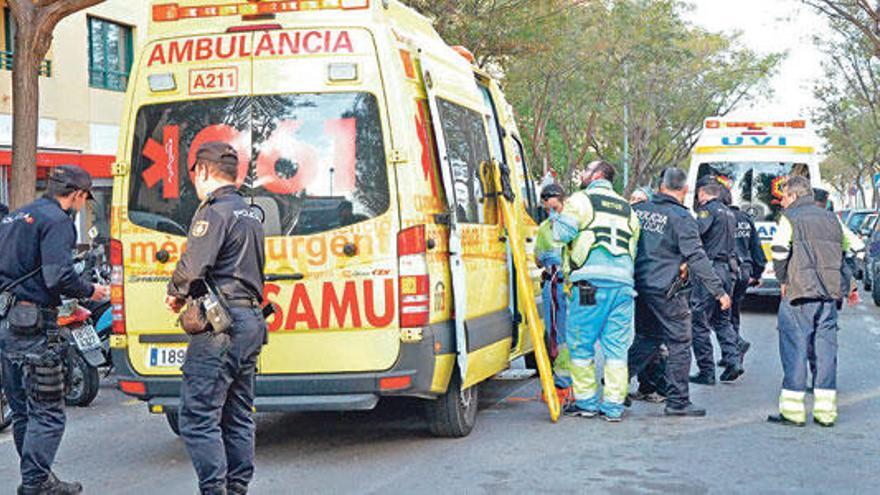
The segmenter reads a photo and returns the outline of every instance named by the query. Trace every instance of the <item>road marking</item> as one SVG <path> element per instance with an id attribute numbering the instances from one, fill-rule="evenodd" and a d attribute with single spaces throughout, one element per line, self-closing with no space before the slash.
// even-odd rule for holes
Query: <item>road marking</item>
<path id="1" fill-rule="evenodd" d="M 138 399 L 131 399 L 126 401 L 125 402 L 124 400 L 123 405 L 128 406 L 134 406 L 139 404 L 143 402 L 142 401 Z"/>

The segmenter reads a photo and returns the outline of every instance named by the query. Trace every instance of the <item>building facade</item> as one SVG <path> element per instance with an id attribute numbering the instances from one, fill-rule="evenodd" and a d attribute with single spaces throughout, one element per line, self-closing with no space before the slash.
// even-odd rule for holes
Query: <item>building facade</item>
<path id="1" fill-rule="evenodd" d="M 102 235 L 109 235 L 108 225 L 111 183 L 111 166 L 115 159 L 128 77 L 137 48 L 146 38 L 149 1 L 108 0 L 101 4 L 70 16 L 59 23 L 55 30 L 53 43 L 41 67 L 38 167 L 38 190 L 43 187 L 47 171 L 54 166 L 65 164 L 77 164 L 90 171 L 96 182 L 96 200 L 78 220 L 81 234 L 93 225 L 97 226 Z M 2 50 L 0 54 L 0 202 L 8 203 L 8 181 L 11 163 L 12 113 L 12 64 L 15 54 L 15 22 L 5 1 L 0 0 L 3 14 L 0 18 Z"/>

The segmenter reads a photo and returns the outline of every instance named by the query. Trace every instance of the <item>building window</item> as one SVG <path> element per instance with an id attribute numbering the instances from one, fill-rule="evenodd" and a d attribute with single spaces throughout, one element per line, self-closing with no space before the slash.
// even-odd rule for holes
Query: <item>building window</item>
<path id="1" fill-rule="evenodd" d="M 130 27 L 94 17 L 88 17 L 89 37 L 89 78 L 91 87 L 125 92 L 132 63 L 133 54 L 132 31 Z"/>
<path id="2" fill-rule="evenodd" d="M 11 71 L 13 66 L 14 50 L 14 44 L 17 27 L 16 29 L 15 19 L 8 7 L 3 8 L 4 38 L 4 47 L 0 54 L 0 69 Z M 52 61 L 47 59 L 42 62 L 39 69 L 39 74 L 46 77 L 51 77 Z"/>

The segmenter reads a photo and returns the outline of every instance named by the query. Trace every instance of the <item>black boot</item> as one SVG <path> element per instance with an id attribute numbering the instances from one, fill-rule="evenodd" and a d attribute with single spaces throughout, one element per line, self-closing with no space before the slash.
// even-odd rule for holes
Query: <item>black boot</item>
<path id="1" fill-rule="evenodd" d="M 706 410 L 702 408 L 699 408 L 690 403 L 682 407 L 678 407 L 667 405 L 664 410 L 664 414 L 667 416 L 682 417 L 702 417 L 706 416 Z"/>
<path id="2" fill-rule="evenodd" d="M 806 422 L 799 422 L 793 421 L 787 418 L 780 414 L 777 414 L 768 416 L 767 421 L 771 423 L 779 424 L 787 426 L 803 427 L 806 426 Z"/>
<path id="3" fill-rule="evenodd" d="M 245 495 L 248 493 L 248 489 L 246 485 L 243 485 L 238 483 L 230 482 L 227 486 L 227 495 Z"/>
<path id="4" fill-rule="evenodd" d="M 740 366 L 744 368 L 744 363 L 745 357 L 751 346 L 750 342 L 746 341 L 743 341 L 742 345 L 740 347 Z"/>
<path id="5" fill-rule="evenodd" d="M 60 480 L 51 472 L 48 479 L 38 486 L 18 486 L 18 495 L 76 495 L 82 493 L 83 489 L 82 485 L 77 482 L 65 482 Z"/>
<path id="6" fill-rule="evenodd" d="M 689 380 L 691 383 L 703 385 L 713 386 L 717 383 L 713 372 L 700 372 L 690 376 Z"/>
<path id="7" fill-rule="evenodd" d="M 720 381 L 729 383 L 734 381 L 744 374 L 744 369 L 739 364 L 735 364 L 727 367 L 721 375 L 720 377 Z"/>

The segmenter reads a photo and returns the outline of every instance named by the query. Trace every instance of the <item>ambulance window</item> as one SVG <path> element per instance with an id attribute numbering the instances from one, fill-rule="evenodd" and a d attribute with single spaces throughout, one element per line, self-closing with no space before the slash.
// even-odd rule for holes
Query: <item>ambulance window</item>
<path id="1" fill-rule="evenodd" d="M 512 141 L 515 143 L 514 150 L 514 166 L 520 166 L 522 170 L 523 184 L 521 197 L 525 207 L 530 216 L 537 222 L 543 221 L 543 211 L 538 204 L 535 188 L 526 162 L 524 156 L 523 147 L 519 139 L 514 136 Z"/>
<path id="2" fill-rule="evenodd" d="M 809 178 L 808 168 L 802 164 L 787 162 L 713 162 L 701 164 L 698 170 L 698 179 L 708 175 L 718 176 L 731 190 L 733 198 L 733 203 L 752 216 L 756 222 L 777 222 L 783 211 L 781 203 L 782 196 L 780 187 L 784 179 L 792 175 L 802 175 Z M 695 204 L 697 199 L 695 191 Z"/>
<path id="3" fill-rule="evenodd" d="M 452 171 L 454 186 L 454 196 L 460 221 L 467 223 L 481 223 L 492 224 L 497 223 L 497 209 L 483 207 L 482 199 L 484 195 L 479 166 L 491 158 L 482 116 L 477 112 L 442 99 L 437 99 L 441 123 L 446 143 L 448 160 Z"/>
<path id="4" fill-rule="evenodd" d="M 498 163 L 505 163 L 505 158 L 502 137 L 498 117 L 497 110 L 488 88 L 480 83 L 479 87 L 485 103 L 490 112 L 486 117 L 488 121 L 487 124 L 489 131 L 492 153 L 492 158 Z"/>
<path id="5" fill-rule="evenodd" d="M 188 170 L 198 147 L 208 141 L 227 141 L 238 150 L 240 161 L 237 180 L 244 197 L 264 210 L 266 235 L 307 235 L 340 228 L 376 217 L 388 210 L 390 200 L 382 130 L 376 98 L 368 93 L 330 93 L 221 98 L 144 106 L 139 111 L 135 125 L 129 196 L 129 219 L 137 225 L 166 233 L 186 235 L 192 217 L 199 203 Z"/>

